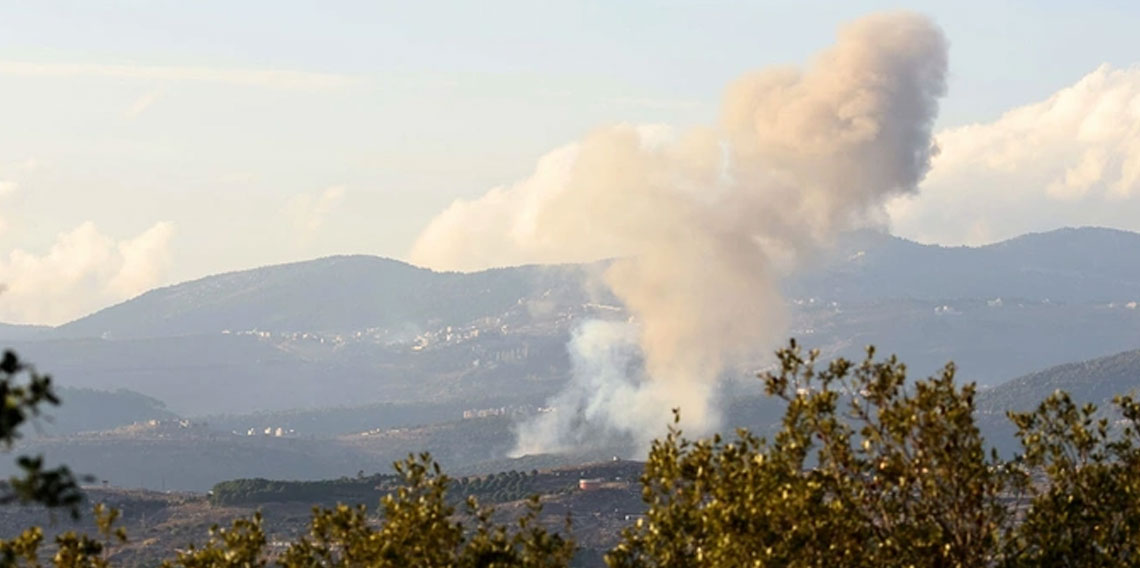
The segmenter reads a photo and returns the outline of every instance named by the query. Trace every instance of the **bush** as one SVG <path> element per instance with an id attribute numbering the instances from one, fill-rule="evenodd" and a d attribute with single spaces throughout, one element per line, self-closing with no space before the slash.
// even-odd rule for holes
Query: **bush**
<path id="1" fill-rule="evenodd" d="M 687 440 L 675 427 L 652 447 L 642 480 L 647 519 L 624 531 L 622 541 L 606 558 L 610 567 L 681 566 L 931 566 L 1122 566 L 1140 563 L 1140 449 L 1136 448 L 1140 404 L 1127 397 L 1116 399 L 1124 428 L 1113 438 L 1108 419 L 1094 420 L 1095 406 L 1078 409 L 1063 392 L 1050 397 L 1033 413 L 1011 414 L 1025 453 L 1008 463 L 986 449 L 973 419 L 975 385 L 956 386 L 952 363 L 940 375 L 907 385 L 905 367 L 894 358 L 876 362 L 872 348 L 861 365 L 842 359 L 817 370 L 818 352 L 805 353 L 794 343 L 779 352 L 780 372 L 762 374 L 766 392 L 788 404 L 780 430 L 770 442 L 741 430 L 734 439 Z"/>

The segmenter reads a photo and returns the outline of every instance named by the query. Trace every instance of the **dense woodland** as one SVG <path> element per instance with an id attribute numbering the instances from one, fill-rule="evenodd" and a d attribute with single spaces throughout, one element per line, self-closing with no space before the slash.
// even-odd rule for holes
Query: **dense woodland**
<path id="1" fill-rule="evenodd" d="M 216 484 L 209 494 L 211 502 L 220 505 L 245 505 L 275 502 L 302 502 L 330 506 L 340 503 L 373 503 L 399 486 L 400 477 L 388 474 L 376 475 L 318 481 L 286 481 L 262 479 L 239 479 Z M 540 479 L 538 471 L 524 472 L 511 470 L 482 476 L 460 477 L 452 480 L 448 488 L 449 499 L 453 502 L 465 501 L 466 497 L 474 497 L 483 503 L 496 503 L 521 500 L 535 494 L 550 494 L 552 487 L 549 479 Z M 554 484 L 566 491 L 574 486 L 564 479 Z"/>

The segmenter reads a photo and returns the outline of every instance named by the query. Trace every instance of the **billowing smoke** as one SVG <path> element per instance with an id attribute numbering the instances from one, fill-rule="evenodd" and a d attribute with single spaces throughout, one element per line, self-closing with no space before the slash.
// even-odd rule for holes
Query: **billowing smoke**
<path id="1" fill-rule="evenodd" d="M 661 433 L 673 407 L 681 407 L 684 428 L 698 434 L 718 426 L 714 395 L 723 370 L 773 348 L 785 329 L 778 280 L 795 261 L 828 244 L 840 231 L 882 220 L 886 200 L 915 190 L 935 151 L 930 133 L 945 86 L 946 44 L 941 32 L 924 17 L 903 13 L 868 17 L 842 28 L 837 43 L 805 68 L 770 69 L 746 75 L 728 87 L 718 125 L 679 132 L 661 127 L 614 126 L 597 130 L 583 140 L 544 157 L 531 178 L 513 186 L 494 189 L 477 201 L 458 201 L 432 221 L 413 248 L 412 261 L 436 268 L 460 270 L 529 262 L 572 262 L 615 257 L 603 280 L 634 316 L 629 323 L 590 322 L 577 329 L 571 344 L 575 379 L 552 403 L 557 409 L 520 428 L 517 453 L 552 451 L 606 441 L 644 443 Z"/>

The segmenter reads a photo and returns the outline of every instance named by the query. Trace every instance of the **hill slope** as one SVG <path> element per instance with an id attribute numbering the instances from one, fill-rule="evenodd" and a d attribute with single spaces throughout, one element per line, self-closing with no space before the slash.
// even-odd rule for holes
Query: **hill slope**
<path id="1" fill-rule="evenodd" d="M 7 341 L 33 339 L 49 334 L 54 329 L 49 326 L 27 325 L 10 324 L 0 323 L 0 341 Z"/>
<path id="2" fill-rule="evenodd" d="M 840 239 L 835 250 L 817 268 L 791 280 L 786 288 L 792 297 L 819 296 L 842 301 L 869 301 L 896 298 L 927 299 L 974 299 L 1012 298 L 1067 303 L 1140 301 L 1140 234 L 1103 228 L 1067 228 L 1044 233 L 1028 234 L 1007 241 L 979 247 L 945 247 L 921 244 L 869 231 L 853 232 Z"/>
<path id="3" fill-rule="evenodd" d="M 600 266 L 516 267 L 469 273 L 439 273 L 390 259 L 367 256 L 339 256 L 218 275 L 155 290 L 54 329 L 56 337 L 106 337 L 118 339 L 219 333 L 224 330 L 303 331 L 351 331 L 379 327 L 459 324 L 501 313 L 522 298 L 550 291 L 569 303 L 588 301 L 580 286 L 588 273 L 596 273 Z M 842 236 L 833 252 L 785 284 L 789 297 L 821 297 L 845 303 L 900 299 L 1015 298 L 1066 303 L 1140 301 L 1140 234 L 1106 229 L 1082 228 L 1027 235 L 984 247 L 946 247 L 924 245 L 866 230 Z M 0 329 L 0 333 L 43 334 L 43 329 Z"/>
<path id="4" fill-rule="evenodd" d="M 613 297 L 589 285 L 605 265 L 505 268 L 473 273 L 440 273 L 377 257 L 342 256 L 218 275 L 156 290 L 62 326 L 8 342 L 68 386 L 110 390 L 125 388 L 162 400 L 171 411 L 185 416 L 382 403 L 440 403 L 474 409 L 541 402 L 560 387 L 571 371 L 565 341 L 582 318 L 629 318 Z M 900 356 L 918 374 L 931 373 L 951 359 L 959 363 L 963 378 L 990 385 L 1053 364 L 1102 356 L 1140 346 L 1140 234 L 1100 229 L 1065 229 L 976 248 L 927 246 L 868 231 L 843 236 L 832 254 L 785 283 L 792 323 L 787 332 L 826 354 L 859 358 L 868 343 Z M 759 360 L 776 345 L 757 347 Z"/>
<path id="5" fill-rule="evenodd" d="M 489 270 L 471 274 L 434 272 L 394 260 L 369 256 L 338 256 L 217 275 L 150 291 L 136 298 L 105 309 L 57 328 L 54 335 L 69 337 L 103 337 L 122 339 L 220 333 L 224 330 L 301 331 L 313 332 L 354 331 L 377 327 L 443 325 L 457 324 L 502 312 L 536 290 L 553 287 L 576 293 L 582 269 L 575 267 L 524 267 Z"/>
<path id="6" fill-rule="evenodd" d="M 1002 413 L 1007 410 L 1022 411 L 1030 410 L 1056 390 L 1067 391 L 1076 401 L 1093 403 L 1105 408 L 1115 395 L 1133 392 L 1140 387 L 1140 348 L 1100 358 L 1055 366 L 1014 379 L 996 387 L 979 393 L 978 402 L 979 412 Z"/>

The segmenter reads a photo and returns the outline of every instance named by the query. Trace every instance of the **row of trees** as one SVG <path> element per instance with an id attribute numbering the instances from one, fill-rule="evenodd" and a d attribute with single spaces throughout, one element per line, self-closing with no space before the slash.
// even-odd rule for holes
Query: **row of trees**
<path id="1" fill-rule="evenodd" d="M 455 480 L 449 491 L 453 499 L 461 501 L 468 497 L 474 497 L 483 503 L 498 503 L 522 499 L 539 492 L 539 487 L 537 483 L 539 476 L 537 471 L 533 470 L 529 473 L 513 470 L 508 472 L 494 473 L 481 477 L 463 477 Z"/>
<path id="2" fill-rule="evenodd" d="M 862 363 L 839 359 L 821 366 L 817 352 L 804 352 L 795 342 L 779 352 L 780 370 L 761 376 L 767 393 L 786 402 L 781 429 L 769 440 L 741 430 L 732 436 L 690 441 L 676 426 L 652 447 L 642 480 L 647 516 L 622 532 L 620 543 L 605 558 L 611 567 L 697 567 L 744 566 L 832 567 L 1140 566 L 1140 404 L 1127 395 L 1115 399 L 1115 412 L 1105 418 L 1092 405 L 1078 406 L 1063 392 L 1051 396 L 1032 412 L 1011 415 L 1024 451 L 1012 461 L 988 450 L 974 421 L 974 385 L 956 385 L 952 364 L 936 377 L 907 383 L 905 366 L 895 359 L 877 360 L 872 349 Z M 426 454 L 395 464 L 401 487 L 381 500 L 380 522 L 370 521 L 363 506 L 314 510 L 309 533 L 273 559 L 267 557 L 260 517 L 238 520 L 229 529 L 216 528 L 203 546 L 179 553 L 168 566 L 263 566 L 272 561 L 284 566 L 385 566 L 530 567 L 571 565 L 574 543 L 538 525 L 539 500 L 511 527 L 492 522 L 490 510 L 468 498 L 471 526 L 461 525 L 447 493 L 457 487 Z M 108 546 L 123 535 L 113 532 L 114 512 L 98 510 L 101 538 L 64 535 L 57 539 L 56 566 L 104 566 Z M 42 533 L 32 527 L 17 539 L 0 542 L 0 562 L 36 564 Z M 25 493 L 19 498 L 59 505 L 41 494 Z"/>
<path id="3" fill-rule="evenodd" d="M 394 489 L 404 481 L 399 476 L 387 474 L 377 474 L 365 477 L 362 471 L 357 477 L 315 481 L 290 481 L 255 478 L 236 479 L 217 483 L 212 488 L 209 499 L 213 505 L 246 505 L 275 502 L 303 502 L 324 504 L 373 502 Z M 470 495 L 485 503 L 495 503 L 523 499 L 536 492 L 537 470 L 530 473 L 512 470 L 480 477 L 463 477 L 452 480 L 448 492 L 451 502 L 461 503 Z"/>
<path id="4" fill-rule="evenodd" d="M 359 502 L 376 500 L 383 494 L 385 489 L 396 486 L 401 480 L 396 476 L 377 474 L 370 476 L 314 481 L 287 481 L 258 478 L 239 479 L 221 482 L 214 485 L 210 494 L 210 503 L 220 505 L 245 505 L 271 502 L 300 501 L 314 503 Z"/>

